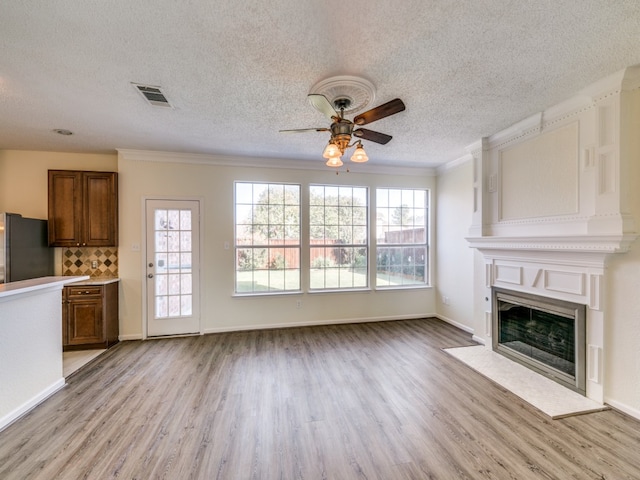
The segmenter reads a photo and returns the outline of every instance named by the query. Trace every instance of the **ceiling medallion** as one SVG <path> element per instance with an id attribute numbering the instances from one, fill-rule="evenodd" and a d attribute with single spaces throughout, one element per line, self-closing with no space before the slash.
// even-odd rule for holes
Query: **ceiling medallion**
<path id="1" fill-rule="evenodd" d="M 375 97 L 375 91 L 373 85 L 365 79 L 349 76 L 338 76 L 323 80 L 312 87 L 307 97 L 310 104 L 332 122 L 329 127 L 304 128 L 279 130 L 288 133 L 315 132 L 331 132 L 329 141 L 323 152 L 323 157 L 327 160 L 326 165 L 330 167 L 339 167 L 344 164 L 341 158 L 349 148 L 356 147 L 354 154 L 350 157 L 351 161 L 358 163 L 368 162 L 369 158 L 364 149 L 361 139 L 384 145 L 391 140 L 392 136 L 361 127 L 394 114 L 404 111 L 406 107 L 400 98 L 396 98 L 381 105 L 358 114 L 351 121 L 344 115 L 349 113 L 360 112 L 368 107 L 373 101 Z"/>
<path id="2" fill-rule="evenodd" d="M 344 114 L 351 114 L 365 109 L 375 101 L 375 89 L 372 83 L 363 78 L 343 75 L 344 76 L 336 76 L 325 79 L 315 84 L 308 93 L 324 95 L 334 108 L 339 111 L 341 105 L 348 105 L 344 110 Z"/>

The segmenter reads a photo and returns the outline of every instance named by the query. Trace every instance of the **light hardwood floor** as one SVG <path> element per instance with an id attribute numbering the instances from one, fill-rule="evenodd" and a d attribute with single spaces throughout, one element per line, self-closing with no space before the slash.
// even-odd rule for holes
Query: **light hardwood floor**
<path id="1" fill-rule="evenodd" d="M 443 352 L 442 348 L 472 344 L 469 335 L 435 319 L 229 333 L 194 337 L 120 343 L 70 378 L 68 386 L 0 433 L 0 479 L 49 479 L 320 479 L 640 479 L 640 422 L 613 410 L 553 420 Z"/>

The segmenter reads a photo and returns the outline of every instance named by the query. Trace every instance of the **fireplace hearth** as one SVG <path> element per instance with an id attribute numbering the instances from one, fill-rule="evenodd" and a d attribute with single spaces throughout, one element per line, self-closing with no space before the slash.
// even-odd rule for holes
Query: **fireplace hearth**
<path id="1" fill-rule="evenodd" d="M 566 301 L 493 287 L 493 350 L 554 380 L 581 394 L 586 395 L 585 367 L 586 363 L 586 306 Z"/>

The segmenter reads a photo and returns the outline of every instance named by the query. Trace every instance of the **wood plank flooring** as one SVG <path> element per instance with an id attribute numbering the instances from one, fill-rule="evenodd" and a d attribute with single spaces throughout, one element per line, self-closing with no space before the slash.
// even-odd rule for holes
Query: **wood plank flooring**
<path id="1" fill-rule="evenodd" d="M 472 344 L 469 335 L 436 319 L 230 333 L 140 342 L 122 342 L 70 378 L 68 386 L 0 433 L 0 479 L 47 479 L 341 479 L 640 479 L 640 422 L 613 410 L 554 421 L 443 352 L 442 348 Z"/>

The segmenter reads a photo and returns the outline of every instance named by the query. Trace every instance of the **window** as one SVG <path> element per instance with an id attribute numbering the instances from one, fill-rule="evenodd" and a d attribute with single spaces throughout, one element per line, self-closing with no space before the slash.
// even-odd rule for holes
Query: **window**
<path id="1" fill-rule="evenodd" d="M 368 193 L 367 188 L 361 187 L 317 185 L 310 187 L 309 211 L 310 233 L 309 245 L 310 259 L 310 290 L 364 288 L 368 286 Z"/>
<path id="2" fill-rule="evenodd" d="M 235 228 L 236 277 L 235 288 L 236 293 L 300 291 L 300 185 L 235 182 Z"/>
<path id="3" fill-rule="evenodd" d="M 428 256 L 427 231 L 428 191 L 417 189 L 396 189 L 378 188 L 376 192 L 376 232 L 377 246 L 376 257 L 377 261 L 376 282 L 376 287 L 390 287 L 412 285 L 423 285 L 428 283 L 427 260 Z"/>

